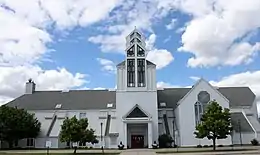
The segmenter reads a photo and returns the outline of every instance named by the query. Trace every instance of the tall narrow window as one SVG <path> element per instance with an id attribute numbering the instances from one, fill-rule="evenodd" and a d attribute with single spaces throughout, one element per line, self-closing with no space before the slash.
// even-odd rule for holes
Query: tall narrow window
<path id="1" fill-rule="evenodd" d="M 138 80 L 138 87 L 145 87 L 145 59 L 138 59 L 137 62 L 137 68 L 138 74 L 137 72 Z"/>
<path id="2" fill-rule="evenodd" d="M 135 63 L 134 59 L 128 59 L 127 62 L 127 86 L 130 87 L 135 87 Z"/>
<path id="3" fill-rule="evenodd" d="M 195 116 L 195 123 L 196 127 L 201 121 L 201 119 L 203 112 L 203 108 L 201 103 L 200 102 L 196 102 L 194 106 Z"/>

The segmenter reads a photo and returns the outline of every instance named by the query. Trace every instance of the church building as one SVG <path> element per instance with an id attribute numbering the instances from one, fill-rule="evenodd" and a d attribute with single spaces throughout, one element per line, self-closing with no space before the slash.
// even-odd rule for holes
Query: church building
<path id="1" fill-rule="evenodd" d="M 174 144 L 180 146 L 212 145 L 212 141 L 206 139 L 197 139 L 194 134 L 195 126 L 199 123 L 206 106 L 210 101 L 215 100 L 224 108 L 229 108 L 231 111 L 232 124 L 234 128 L 232 135 L 225 139 L 217 140 L 217 145 L 246 144 L 250 144 L 250 141 L 255 138 L 260 140 L 260 125 L 258 118 L 255 95 L 248 87 L 214 87 L 207 81 L 203 79 L 199 79 L 191 88 L 157 88 L 156 83 L 156 65 L 152 62 L 146 59 L 147 53 L 145 39 L 144 35 L 138 30 L 134 29 L 126 38 L 125 60 L 117 65 L 117 71 L 116 80 L 117 88 L 113 90 L 78 90 L 56 91 L 37 91 L 37 87 L 33 80 L 29 80 L 25 86 L 25 93 L 6 104 L 9 106 L 26 109 L 29 113 L 34 113 L 37 118 L 42 124 L 40 135 L 34 139 L 24 139 L 17 142 L 16 147 L 22 147 L 45 148 L 46 141 L 51 141 L 51 148 L 66 148 L 72 144 L 60 142 L 59 135 L 63 121 L 67 117 L 88 118 L 89 122 L 89 127 L 94 129 L 99 141 L 99 144 L 78 144 L 79 147 L 93 147 L 116 148 L 121 141 L 128 148 L 151 148 L 154 141 L 158 142 L 159 135 L 166 134 L 170 135 L 174 140 Z M 168 77 L 175 73 L 169 72 Z M 1 147 L 5 147 L 4 142 Z"/>

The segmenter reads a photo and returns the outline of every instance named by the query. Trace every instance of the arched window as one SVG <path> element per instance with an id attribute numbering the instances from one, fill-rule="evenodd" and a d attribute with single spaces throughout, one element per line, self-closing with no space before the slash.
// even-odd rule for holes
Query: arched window
<path id="1" fill-rule="evenodd" d="M 194 105 L 195 115 L 195 124 L 196 126 L 200 123 L 203 112 L 203 107 L 201 103 L 200 102 L 196 102 Z"/>

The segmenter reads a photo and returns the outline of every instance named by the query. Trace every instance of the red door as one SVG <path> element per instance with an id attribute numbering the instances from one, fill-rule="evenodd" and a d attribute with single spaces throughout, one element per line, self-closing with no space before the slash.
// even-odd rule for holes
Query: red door
<path id="1" fill-rule="evenodd" d="M 131 135 L 131 148 L 144 148 L 144 136 L 142 135 Z"/>

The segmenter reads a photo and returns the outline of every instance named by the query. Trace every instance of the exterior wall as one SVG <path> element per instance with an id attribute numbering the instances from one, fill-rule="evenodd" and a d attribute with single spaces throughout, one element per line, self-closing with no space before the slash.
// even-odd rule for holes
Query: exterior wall
<path id="1" fill-rule="evenodd" d="M 46 117 L 50 118 L 54 115 L 54 111 L 35 111 L 37 112 L 30 111 L 30 113 L 34 113 L 36 117 L 41 123 L 41 131 L 39 137 L 35 139 L 35 147 L 38 148 L 45 148 L 45 144 L 47 140 L 51 140 L 52 144 L 51 148 L 62 148 L 66 147 L 66 143 L 62 143 L 60 142 L 58 137 L 61 129 L 61 125 L 62 125 L 64 119 L 60 118 L 66 116 L 70 118 L 74 116 L 75 115 L 79 120 L 80 114 L 81 113 L 86 113 L 86 117 L 88 118 L 89 124 L 89 128 L 91 128 L 95 130 L 95 134 L 96 134 L 99 141 L 99 143 L 94 145 L 93 147 L 100 147 L 101 145 L 100 134 L 101 136 L 101 122 L 103 123 L 102 128 L 102 134 L 104 135 L 105 132 L 106 122 L 107 113 L 109 112 L 112 116 L 110 124 L 110 133 L 116 133 L 117 131 L 116 113 L 115 109 L 108 110 L 104 110 L 99 110 L 64 110 L 56 111 L 58 118 L 55 123 L 52 130 L 49 139 L 46 135 L 52 120 L 50 119 L 46 119 Z M 26 139 L 20 141 L 19 144 L 20 147 L 26 147 Z M 114 145 L 115 148 L 118 145 Z"/>
<path id="2" fill-rule="evenodd" d="M 157 89 L 156 82 L 156 70 L 154 66 L 147 66 L 147 90 L 155 90 Z"/>
<path id="3" fill-rule="evenodd" d="M 210 100 L 214 100 L 214 99 L 224 108 L 229 108 L 229 101 L 227 100 L 205 81 L 204 80 L 200 80 L 194 87 L 181 102 L 178 108 L 179 112 L 179 119 L 180 129 L 179 127 L 180 135 L 180 145 L 183 146 L 192 146 L 201 144 L 202 145 L 211 145 L 212 141 L 208 140 L 207 138 L 201 139 L 197 139 L 193 133 L 194 133 L 195 129 L 195 116 L 194 105 L 197 100 L 197 95 L 198 95 L 200 91 L 207 91 L 210 95 Z M 231 143 L 231 139 L 230 135 L 227 139 L 221 140 L 217 140 L 216 142 L 217 144 L 226 145 L 230 145 Z"/>
<path id="4" fill-rule="evenodd" d="M 171 109 L 159 109 L 158 112 L 158 122 L 163 125 L 160 126 L 160 129 L 158 125 L 158 136 L 162 134 L 165 134 L 166 132 L 165 126 L 163 118 L 163 114 L 166 113 L 168 124 L 170 133 L 172 137 L 174 137 L 173 130 L 176 130 L 176 127 L 173 128 L 173 121 L 174 121 L 173 110 Z M 176 136 L 176 131 L 175 134 Z M 176 119 L 174 120 L 176 121 Z M 176 123 L 178 122 L 175 122 Z M 159 132 L 160 131 L 162 132 Z"/>
<path id="5" fill-rule="evenodd" d="M 240 143 L 245 144 L 251 144 L 251 140 L 255 138 L 255 133 L 251 132 L 247 133 L 248 132 L 241 132 L 241 142 L 240 139 L 240 134 L 239 132 L 235 132 L 234 134 L 233 132 L 233 144 L 242 144 Z"/>
<path id="6" fill-rule="evenodd" d="M 126 86 L 126 76 L 125 71 L 126 73 L 125 69 L 126 70 L 125 66 L 121 66 L 117 68 L 117 90 L 124 90 L 124 89 Z"/>
<path id="7" fill-rule="evenodd" d="M 116 99 L 117 107 L 116 105 L 117 111 L 117 115 L 118 119 L 117 124 L 119 135 L 119 141 L 121 141 L 125 144 L 127 143 L 127 139 L 125 139 L 125 131 L 126 129 L 125 124 L 122 120 L 122 116 L 123 117 L 137 104 L 146 112 L 150 114 L 152 117 L 152 141 L 157 141 L 158 139 L 158 117 L 157 98 L 157 93 L 156 91 L 152 92 L 153 91 L 147 92 L 139 92 L 135 91 L 131 92 L 127 91 L 129 92 L 117 92 Z"/>
<path id="8" fill-rule="evenodd" d="M 127 80 L 126 79 L 127 75 L 126 68 L 125 66 L 121 66 L 117 68 L 117 91 L 123 91 L 128 90 L 133 91 L 137 90 L 135 91 L 156 91 L 156 70 L 155 66 L 146 66 L 146 87 L 133 88 L 127 88 L 126 85 Z"/>
<path id="9" fill-rule="evenodd" d="M 250 108 L 251 112 L 252 111 L 254 115 L 254 117 L 259 118 L 258 116 L 257 103 L 258 105 L 257 100 L 255 100 Z M 260 103 L 260 102 L 259 101 L 259 103 Z M 259 119 L 258 118 L 258 120 L 259 120 Z"/>

